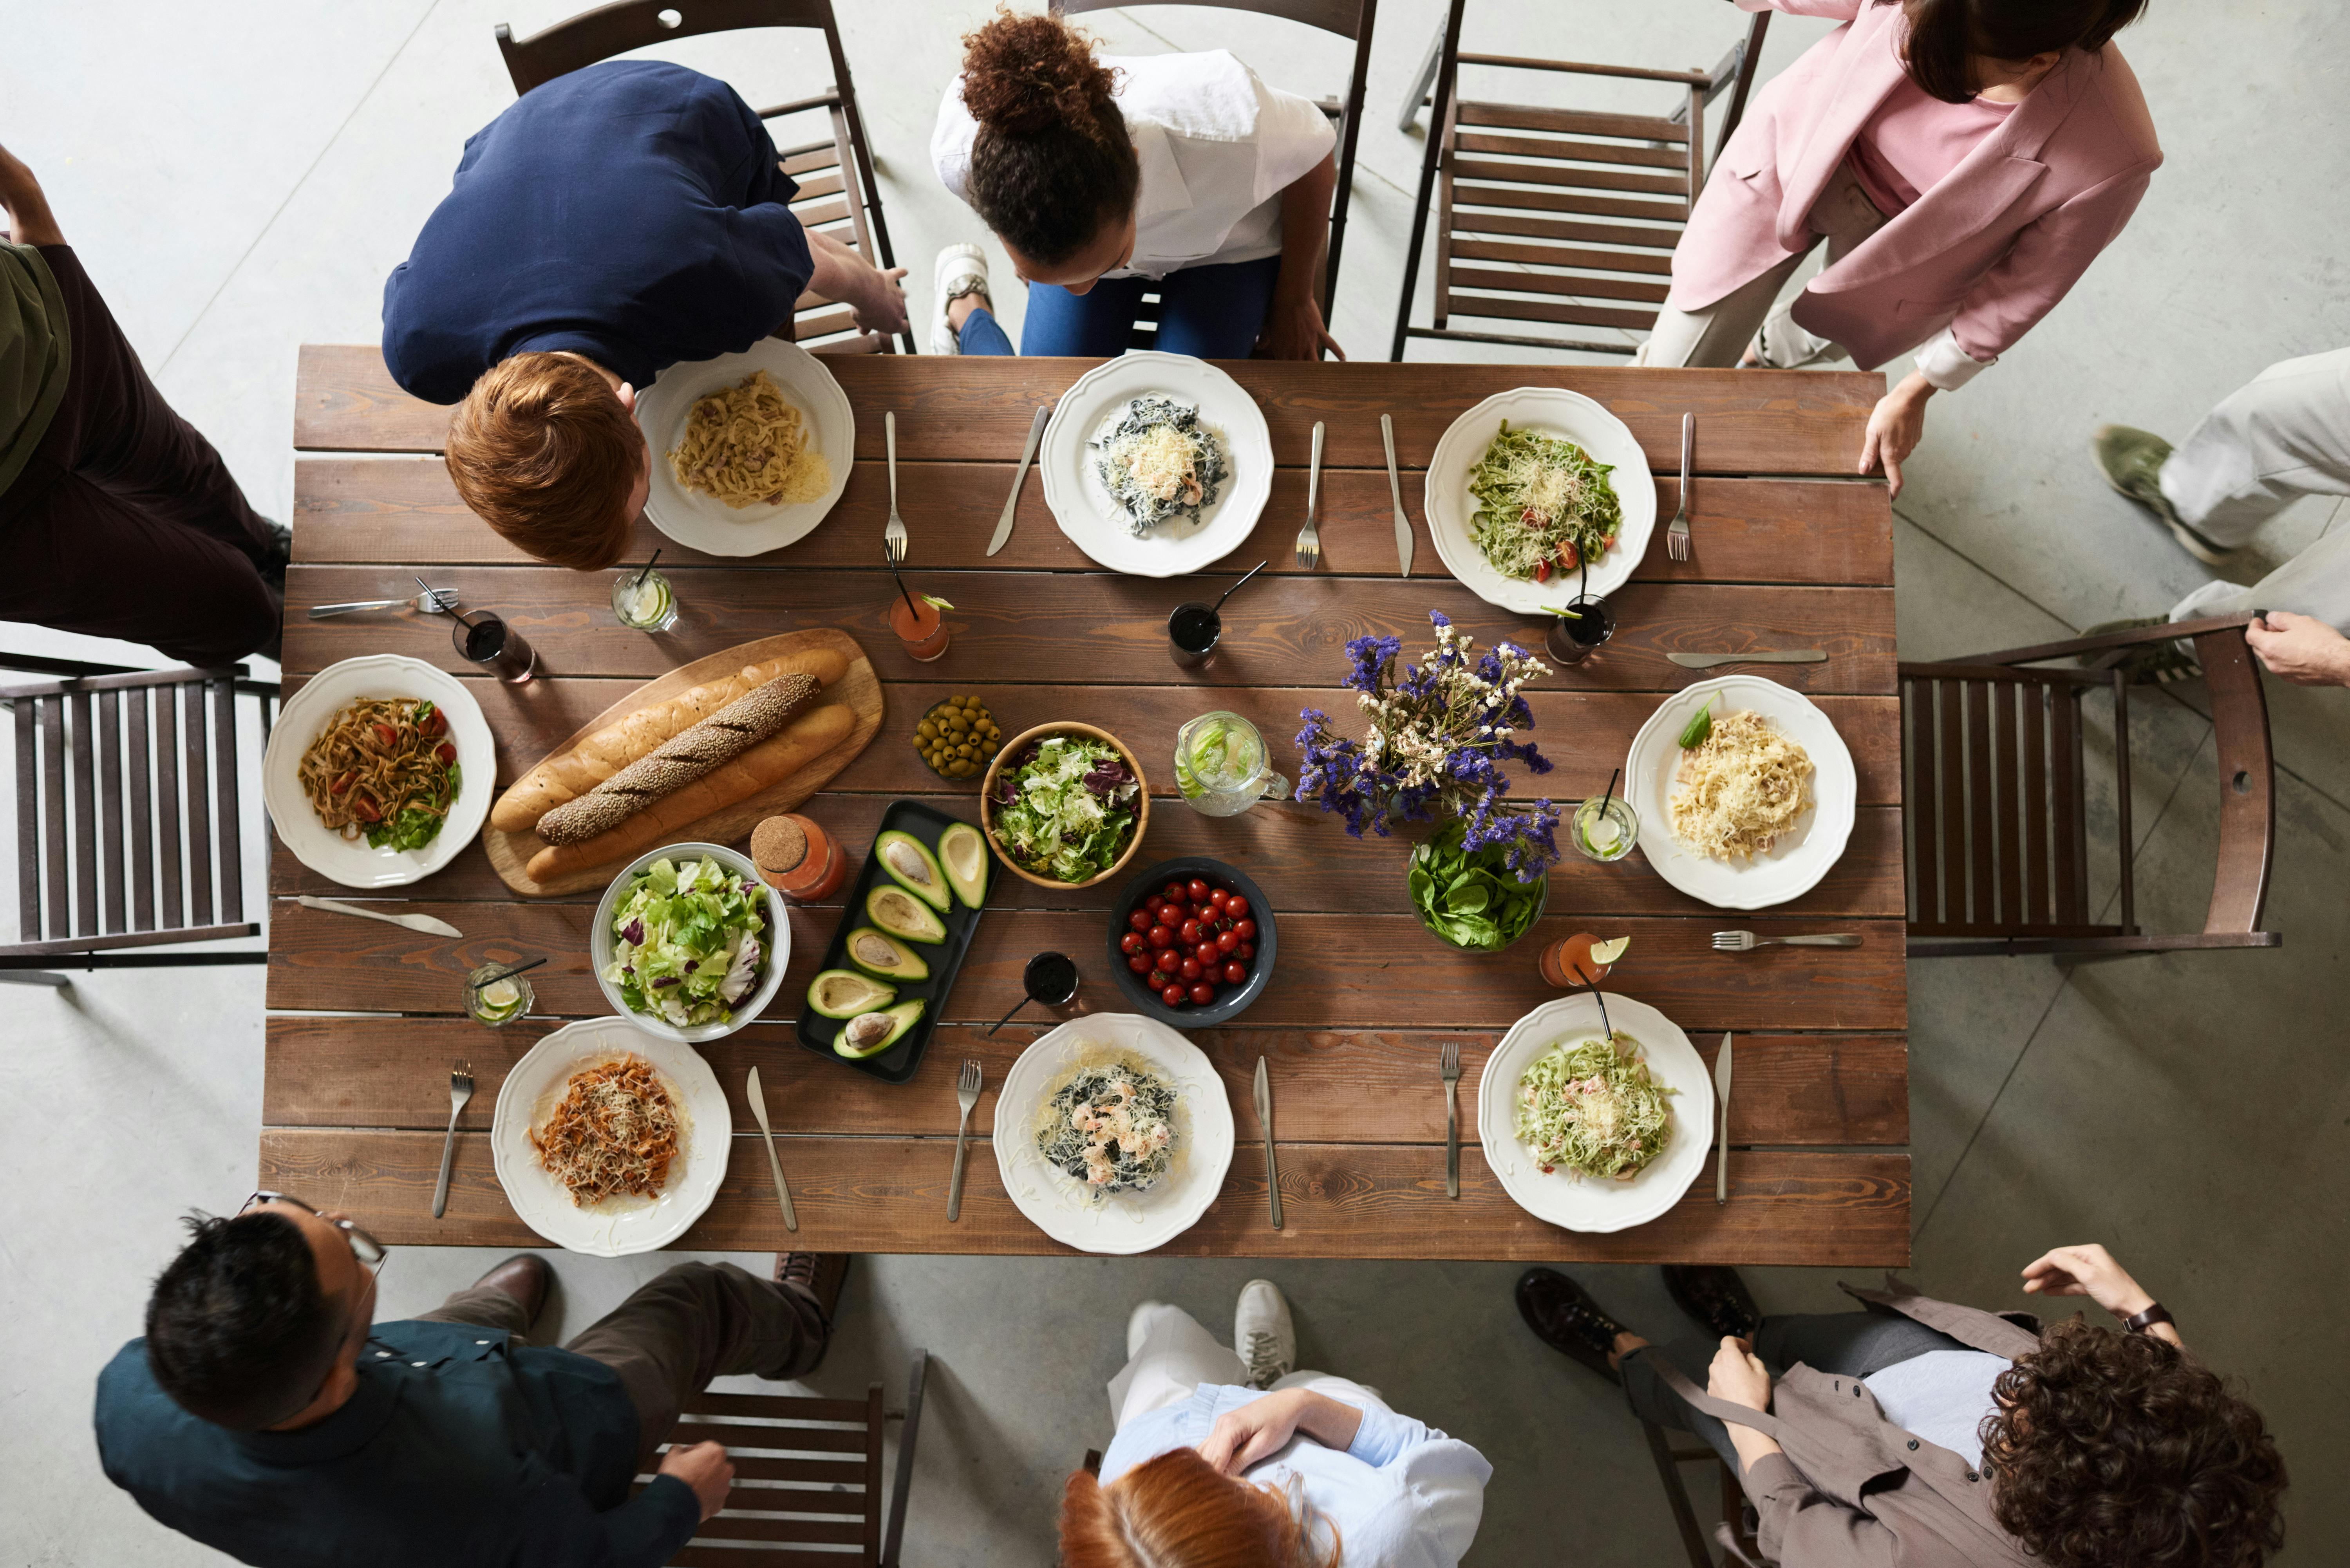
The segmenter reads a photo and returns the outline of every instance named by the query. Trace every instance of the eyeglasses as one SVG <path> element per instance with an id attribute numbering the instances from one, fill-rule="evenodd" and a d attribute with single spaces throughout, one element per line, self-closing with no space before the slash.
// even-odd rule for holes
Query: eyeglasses
<path id="1" fill-rule="evenodd" d="M 248 1212 L 260 1203 L 279 1202 L 299 1209 L 336 1229 L 344 1236 L 357 1260 L 364 1265 L 378 1271 L 388 1256 L 389 1249 L 348 1219 L 331 1219 L 322 1214 L 305 1200 L 286 1193 L 267 1190 L 256 1190 L 248 1197 L 239 1213 Z"/>

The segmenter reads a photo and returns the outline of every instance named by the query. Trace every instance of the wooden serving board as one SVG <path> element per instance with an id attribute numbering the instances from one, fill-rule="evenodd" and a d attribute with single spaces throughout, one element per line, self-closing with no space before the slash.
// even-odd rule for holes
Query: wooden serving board
<path id="1" fill-rule="evenodd" d="M 857 719 L 850 735 L 831 751 L 761 792 L 676 830 L 674 841 L 733 842 L 765 817 L 795 809 L 854 761 L 879 731 L 884 713 L 882 689 L 869 661 L 855 639 L 839 629 L 820 628 L 778 635 L 741 644 L 685 664 L 639 687 L 583 725 L 546 756 L 568 751 L 594 732 L 642 708 L 669 700 L 691 687 L 729 676 L 746 666 L 822 647 L 838 649 L 850 661 L 843 678 L 824 689 L 815 706 L 846 702 Z M 508 888 L 526 897 L 555 897 L 604 885 L 635 854 L 542 883 L 526 875 L 526 862 L 546 846 L 535 832 L 509 833 L 485 822 L 480 836 L 491 866 Z"/>

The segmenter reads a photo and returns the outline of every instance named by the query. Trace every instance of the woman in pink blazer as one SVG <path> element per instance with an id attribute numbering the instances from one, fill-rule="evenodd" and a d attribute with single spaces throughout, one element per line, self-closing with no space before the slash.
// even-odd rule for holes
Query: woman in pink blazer
<path id="1" fill-rule="evenodd" d="M 1858 472 L 1882 465 L 1898 497 L 1901 464 L 1921 438 L 1926 400 L 1988 367 L 2057 303 L 2130 218 L 2162 156 L 2137 78 L 2109 38 L 2141 12 L 2147 0 L 1735 0 L 1740 7 L 1842 18 L 1846 23 L 1762 89 L 1707 182 L 1675 255 L 1671 296 L 1638 362 L 1656 366 L 1798 365 L 1846 353 L 1865 369 L 1915 349 L 1918 368 L 1879 402 L 1868 424 Z M 1826 239 L 1826 265 L 1786 307 L 1772 311 L 1778 294 L 1810 249 Z"/>

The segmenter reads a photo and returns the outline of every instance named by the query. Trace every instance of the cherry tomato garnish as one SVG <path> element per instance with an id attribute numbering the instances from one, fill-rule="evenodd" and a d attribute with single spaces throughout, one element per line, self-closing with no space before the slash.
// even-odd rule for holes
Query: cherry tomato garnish
<path id="1" fill-rule="evenodd" d="M 447 728 L 446 719 L 436 706 L 417 722 L 421 732 L 429 736 L 443 733 Z"/>
<path id="2" fill-rule="evenodd" d="M 1185 958 L 1181 962 L 1179 971 L 1187 981 L 1200 980 L 1205 972 L 1201 964 L 1196 958 Z"/>
<path id="3" fill-rule="evenodd" d="M 1187 900 L 1187 885 L 1177 881 L 1171 881 L 1162 888 L 1162 894 L 1166 902 L 1172 904 L 1181 904 Z"/>
<path id="4" fill-rule="evenodd" d="M 1197 919 L 1188 919 L 1181 923 L 1179 931 L 1180 939 L 1187 946 L 1196 945 L 1200 940 L 1201 924 Z"/>
<path id="5" fill-rule="evenodd" d="M 1220 952 L 1228 954 L 1233 951 L 1239 944 L 1240 940 L 1235 932 L 1227 930 L 1219 934 L 1216 940 L 1215 944 Z"/>
<path id="6" fill-rule="evenodd" d="M 1242 961 L 1252 961 L 1254 955 L 1255 946 L 1252 941 L 1243 941 L 1234 949 L 1233 956 Z"/>
<path id="7" fill-rule="evenodd" d="M 1143 909 L 1155 919 L 1165 906 L 1166 900 L 1160 895 L 1153 894 L 1144 902 Z"/>
<path id="8" fill-rule="evenodd" d="M 1162 1003 L 1171 1008 L 1181 1006 L 1186 999 L 1186 991 L 1183 985 L 1170 982 L 1159 993 Z"/>
<path id="9" fill-rule="evenodd" d="M 436 747 L 434 753 L 436 760 L 444 764 L 452 764 L 456 762 L 458 753 L 452 745 L 443 742 Z"/>
<path id="10" fill-rule="evenodd" d="M 1146 939 L 1149 946 L 1159 949 L 1170 949 L 1173 946 L 1174 933 L 1168 928 L 1162 925 L 1151 927 L 1146 934 Z"/>
<path id="11" fill-rule="evenodd" d="M 1129 957 L 1128 961 L 1129 968 L 1133 972 L 1142 975 L 1149 975 L 1153 971 L 1153 960 L 1148 953 L 1139 952 Z"/>
<path id="12" fill-rule="evenodd" d="M 1229 897 L 1228 891 L 1222 888 L 1211 888 L 1208 900 L 1210 907 L 1221 912 Z"/>
<path id="13" fill-rule="evenodd" d="M 1139 932 L 1146 932 L 1153 923 L 1151 916 L 1144 910 L 1137 909 L 1128 916 L 1128 923 L 1133 931 Z"/>
<path id="14" fill-rule="evenodd" d="M 1140 933 L 1129 930 L 1121 938 L 1120 951 L 1130 956 L 1144 951 L 1149 945 L 1144 936 Z"/>
<path id="15" fill-rule="evenodd" d="M 1248 916 L 1250 908 L 1248 901 L 1243 895 L 1233 894 L 1227 900 L 1226 912 L 1229 917 L 1237 920 Z"/>
<path id="16" fill-rule="evenodd" d="M 1202 964 L 1211 965 L 1220 962 L 1222 958 L 1222 950 L 1213 940 L 1204 940 L 1196 947 L 1195 954 Z"/>
<path id="17" fill-rule="evenodd" d="M 1232 927 L 1233 931 L 1242 941 L 1253 940 L 1257 932 L 1257 926 L 1253 919 L 1243 918 L 1237 920 Z"/>
<path id="18" fill-rule="evenodd" d="M 1215 999 L 1216 992 L 1213 984 L 1201 981 L 1191 985 L 1189 993 L 1191 1001 L 1197 1004 L 1205 1005 L 1212 1002 Z"/>
<path id="19" fill-rule="evenodd" d="M 1183 961 L 1182 956 L 1170 950 L 1164 950 L 1158 953 L 1155 961 L 1155 967 L 1159 971 L 1172 976 Z"/>
<path id="20" fill-rule="evenodd" d="M 1246 965 L 1236 960 L 1227 961 L 1221 972 L 1223 980 L 1226 983 L 1237 984 L 1245 981 L 1248 972 Z"/>
<path id="21" fill-rule="evenodd" d="M 1208 899 L 1211 890 L 1209 886 L 1203 879 L 1194 878 L 1189 882 L 1187 889 L 1190 901 L 1195 904 L 1203 903 Z"/>

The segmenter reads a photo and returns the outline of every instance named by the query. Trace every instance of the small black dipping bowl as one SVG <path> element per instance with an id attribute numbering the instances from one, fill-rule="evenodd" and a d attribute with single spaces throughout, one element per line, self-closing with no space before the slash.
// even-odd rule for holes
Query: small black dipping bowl
<path id="1" fill-rule="evenodd" d="M 1123 887 L 1113 907 L 1107 943 L 1112 974 L 1132 1010 L 1181 1030 L 1225 1023 L 1247 1009 L 1260 996 L 1272 974 L 1278 950 L 1275 920 L 1263 891 L 1251 877 L 1225 862 L 1195 857 L 1165 860 L 1137 874 Z M 1130 969 L 1119 942 L 1130 929 L 1129 915 L 1168 882 L 1198 877 L 1243 896 L 1257 924 L 1256 952 L 1248 979 L 1237 988 L 1219 987 L 1220 994 L 1213 1003 L 1170 1008 L 1160 1002 L 1157 988 L 1148 987 Z"/>

